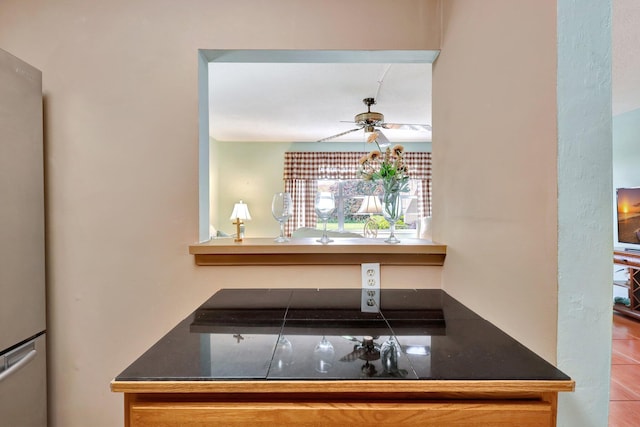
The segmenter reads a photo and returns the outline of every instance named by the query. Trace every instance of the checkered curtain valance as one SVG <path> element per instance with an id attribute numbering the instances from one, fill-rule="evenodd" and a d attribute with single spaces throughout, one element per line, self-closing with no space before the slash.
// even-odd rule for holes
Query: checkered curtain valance
<path id="1" fill-rule="evenodd" d="M 359 159 L 363 156 L 369 154 L 366 152 L 285 152 L 283 180 L 290 180 L 349 179 L 359 179 L 357 174 L 359 163 Z M 411 178 L 419 180 L 431 180 L 431 153 L 421 152 L 406 152 L 404 156 Z"/>

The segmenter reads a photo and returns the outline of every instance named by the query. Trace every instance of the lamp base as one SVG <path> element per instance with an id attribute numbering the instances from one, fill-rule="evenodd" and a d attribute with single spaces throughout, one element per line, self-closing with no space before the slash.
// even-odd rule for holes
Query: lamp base
<path id="1" fill-rule="evenodd" d="M 237 219 L 232 224 L 236 225 L 236 237 L 233 242 L 241 242 L 243 241 L 244 233 L 244 225 L 243 221 L 239 218 L 235 218 Z"/>

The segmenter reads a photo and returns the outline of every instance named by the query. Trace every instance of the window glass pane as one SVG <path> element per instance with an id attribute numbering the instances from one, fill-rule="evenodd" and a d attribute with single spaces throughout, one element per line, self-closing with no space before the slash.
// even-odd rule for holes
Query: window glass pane
<path id="1" fill-rule="evenodd" d="M 363 234 L 364 226 L 367 221 L 375 221 L 378 228 L 378 237 L 383 237 L 389 233 L 389 225 L 381 213 L 381 204 L 382 186 L 370 181 L 357 179 L 353 180 L 318 180 L 318 191 L 333 192 L 336 203 L 336 209 L 328 221 L 327 230 L 350 232 Z M 416 181 L 410 179 L 410 187 L 409 192 L 403 194 L 402 200 L 403 206 L 403 215 L 396 225 L 396 234 L 415 237 L 420 216 L 425 216 L 418 211 L 418 186 Z M 317 229 L 323 229 L 323 224 L 320 220 L 317 224 Z M 377 201 L 370 197 L 376 197 Z"/>

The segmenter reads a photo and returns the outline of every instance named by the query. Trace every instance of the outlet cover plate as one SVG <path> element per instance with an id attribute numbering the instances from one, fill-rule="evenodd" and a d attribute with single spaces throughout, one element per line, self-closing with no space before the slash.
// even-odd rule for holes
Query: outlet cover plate
<path id="1" fill-rule="evenodd" d="M 379 312 L 380 302 L 380 263 L 366 263 L 361 265 L 362 294 L 361 297 L 361 311 L 364 312 L 375 313 Z"/>

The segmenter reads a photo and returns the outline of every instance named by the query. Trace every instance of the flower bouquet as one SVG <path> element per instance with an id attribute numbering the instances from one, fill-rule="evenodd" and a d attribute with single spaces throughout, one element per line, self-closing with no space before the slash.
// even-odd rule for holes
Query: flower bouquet
<path id="1" fill-rule="evenodd" d="M 380 183 L 383 188 L 383 215 L 390 225 L 390 237 L 385 241 L 388 243 L 397 243 L 400 241 L 394 236 L 395 224 L 399 219 L 402 213 L 402 207 L 400 193 L 405 192 L 409 190 L 409 172 L 403 157 L 404 149 L 403 145 L 396 145 L 392 147 L 387 146 L 383 153 L 380 145 L 378 141 L 379 136 L 378 132 L 373 132 L 369 137 L 367 142 L 376 144 L 378 150 L 373 150 L 369 153 L 360 159 L 359 174 L 364 180 L 372 181 Z"/>

